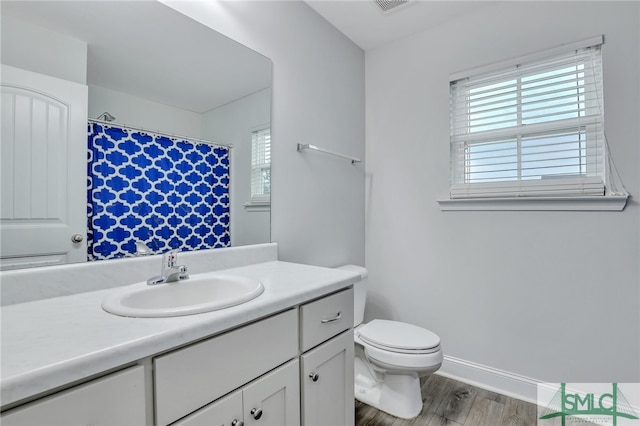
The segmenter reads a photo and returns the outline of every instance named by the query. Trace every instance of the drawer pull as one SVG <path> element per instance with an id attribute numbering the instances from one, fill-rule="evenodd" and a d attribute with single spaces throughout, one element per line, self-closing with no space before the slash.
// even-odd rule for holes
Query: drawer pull
<path id="1" fill-rule="evenodd" d="M 240 420 L 236 419 L 235 419 L 231 422 L 231 426 L 244 426 L 244 422 Z"/>
<path id="2" fill-rule="evenodd" d="M 319 378 L 319 374 L 317 372 L 313 372 L 309 374 L 309 376 L 313 382 L 317 382 Z"/>
<path id="3" fill-rule="evenodd" d="M 263 413 L 261 409 L 255 408 L 253 408 L 250 413 L 253 417 L 255 420 L 259 420 L 261 417 Z"/>
<path id="4" fill-rule="evenodd" d="M 337 313 L 337 314 L 334 318 L 328 319 L 323 319 L 322 318 L 321 323 L 328 323 L 336 321 L 340 319 L 342 315 L 342 313 L 341 311 Z"/>

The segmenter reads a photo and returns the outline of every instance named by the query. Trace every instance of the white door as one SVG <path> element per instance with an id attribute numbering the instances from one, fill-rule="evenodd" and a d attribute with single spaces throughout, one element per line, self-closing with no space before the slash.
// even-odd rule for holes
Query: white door
<path id="1" fill-rule="evenodd" d="M 87 86 L 72 82 L 8 66 L 2 64 L 1 85 L 1 143 L 0 254 L 2 269 L 9 269 L 86 261 L 86 240 L 87 109 L 88 93 Z"/>
<path id="2" fill-rule="evenodd" d="M 299 363 L 296 359 L 247 385 L 243 390 L 244 422 L 245 426 L 294 426 L 300 424 L 300 408 Z"/>
<path id="3" fill-rule="evenodd" d="M 354 403 L 354 350 L 353 331 L 350 330 L 301 356 L 302 364 L 301 376 L 302 388 L 302 426 L 353 425 L 355 420 Z"/>

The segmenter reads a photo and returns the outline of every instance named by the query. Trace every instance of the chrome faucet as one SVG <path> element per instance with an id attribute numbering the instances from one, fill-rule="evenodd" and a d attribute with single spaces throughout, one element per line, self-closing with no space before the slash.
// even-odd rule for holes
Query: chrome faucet
<path id="1" fill-rule="evenodd" d="M 161 275 L 147 279 L 147 285 L 153 285 L 184 280 L 188 279 L 187 268 L 185 265 L 177 265 L 177 260 L 178 250 L 173 250 L 163 254 L 162 263 Z"/>

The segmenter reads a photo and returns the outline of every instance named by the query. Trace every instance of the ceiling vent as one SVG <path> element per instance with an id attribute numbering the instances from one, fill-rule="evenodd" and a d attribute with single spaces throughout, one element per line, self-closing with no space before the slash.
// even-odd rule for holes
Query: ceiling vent
<path id="1" fill-rule="evenodd" d="M 409 4 L 412 0 L 373 0 L 379 9 L 383 14 L 388 14 L 397 10 L 404 8 L 400 6 L 405 6 Z"/>

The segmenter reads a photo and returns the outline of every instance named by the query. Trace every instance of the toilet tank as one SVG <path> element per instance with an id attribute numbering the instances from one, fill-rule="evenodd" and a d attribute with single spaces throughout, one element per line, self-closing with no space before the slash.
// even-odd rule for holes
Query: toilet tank
<path id="1" fill-rule="evenodd" d="M 368 272 L 366 268 L 354 265 L 344 265 L 337 268 L 338 269 L 353 271 L 360 273 L 360 281 L 358 281 L 353 284 L 354 290 L 354 328 L 363 322 L 367 291 Z"/>

